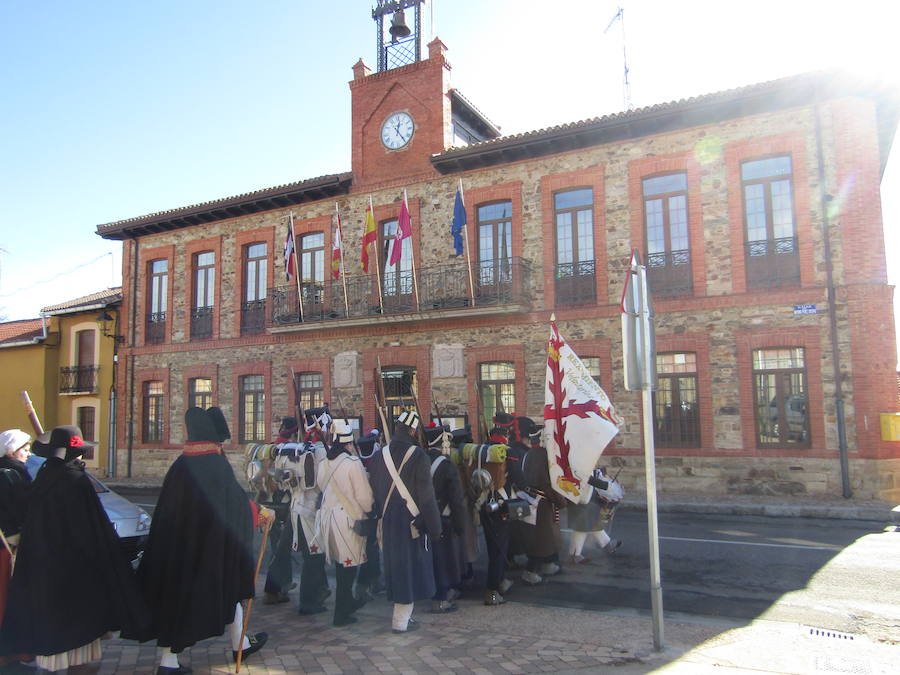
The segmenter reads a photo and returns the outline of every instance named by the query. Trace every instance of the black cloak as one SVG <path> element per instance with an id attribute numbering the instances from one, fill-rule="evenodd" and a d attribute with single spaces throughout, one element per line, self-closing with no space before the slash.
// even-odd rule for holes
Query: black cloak
<path id="1" fill-rule="evenodd" d="M 430 473 L 430 461 L 422 448 L 417 446 L 399 474 L 421 513 L 416 522 L 421 535 L 413 540 L 410 527 L 413 518 L 396 488 L 389 501 L 382 525 L 382 562 L 389 601 L 402 604 L 432 598 L 435 593 L 435 584 L 432 553 L 430 541 L 441 536 L 441 523 Z M 369 467 L 371 483 L 375 500 L 375 509 L 380 517 L 384 509 L 384 503 L 393 481 L 382 458 L 378 457 Z M 406 434 L 396 433 L 387 450 L 398 468 L 410 445 L 415 445 L 415 441 Z"/>
<path id="2" fill-rule="evenodd" d="M 434 463 L 443 454 L 437 448 L 430 448 L 427 453 L 432 465 L 432 476 L 435 495 L 442 524 L 442 535 L 432 542 L 436 590 L 443 591 L 460 583 L 465 567 L 464 545 L 462 539 L 466 518 L 468 513 L 458 469 L 447 456 L 435 468 Z"/>
<path id="3" fill-rule="evenodd" d="M 88 644 L 109 631 L 119 630 L 137 632 L 144 630 L 148 616 L 130 565 L 81 461 L 49 457 L 32 484 L 4 621 L 0 633 L 3 654 L 27 653 L 46 656 L 64 652 Z"/>
<path id="4" fill-rule="evenodd" d="M 138 579 L 152 615 L 152 624 L 149 633 L 122 636 L 143 640 L 156 639 L 160 647 L 168 647 L 177 653 L 201 640 L 223 634 L 226 626 L 233 622 L 236 604 L 241 600 L 253 597 L 254 562 L 252 553 L 253 517 L 248 496 L 238 483 L 227 459 L 215 448 L 186 452 L 177 458 L 167 473 L 156 506 L 145 552 L 138 570 Z"/>

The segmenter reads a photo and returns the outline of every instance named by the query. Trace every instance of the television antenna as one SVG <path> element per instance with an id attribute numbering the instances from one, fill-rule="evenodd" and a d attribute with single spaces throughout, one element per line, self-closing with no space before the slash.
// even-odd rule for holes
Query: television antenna
<path id="1" fill-rule="evenodd" d="M 612 18 L 604 31 L 604 34 L 608 33 L 616 22 L 619 21 L 621 29 L 623 58 L 623 104 L 626 111 L 634 110 L 631 98 L 629 76 L 629 69 L 627 63 L 626 45 L 624 19 L 624 10 L 621 6 L 617 8 L 617 12 Z"/>

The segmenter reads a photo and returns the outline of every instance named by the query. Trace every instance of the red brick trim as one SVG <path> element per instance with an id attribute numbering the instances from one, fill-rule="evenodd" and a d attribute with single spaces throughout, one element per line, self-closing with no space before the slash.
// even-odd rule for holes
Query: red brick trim
<path id="1" fill-rule="evenodd" d="M 815 326 L 805 327 L 736 332 L 735 337 L 737 352 L 737 374 L 741 404 L 740 415 L 744 452 L 748 456 L 820 456 L 827 451 L 824 423 L 822 369 L 822 329 Z M 757 447 L 753 403 L 752 364 L 752 350 L 777 347 L 803 347 L 809 393 L 809 410 L 811 445 L 809 449 L 761 449 Z"/>
<path id="2" fill-rule="evenodd" d="M 667 352 L 692 352 L 696 354 L 698 396 L 698 403 L 700 407 L 700 448 L 712 455 L 716 455 L 715 446 L 714 412 L 713 408 L 711 372 L 709 357 L 709 334 L 678 334 L 656 335 L 656 354 Z M 676 453 L 683 452 L 686 448 L 665 448 Z M 642 411 L 642 396 L 638 401 L 638 409 Z"/>
<path id="3" fill-rule="evenodd" d="M 568 341 L 569 345 L 580 358 L 589 357 L 594 357 L 599 358 L 600 364 L 600 368 L 601 386 L 610 397 L 613 389 L 613 376 L 611 351 L 612 347 L 612 341 L 608 338 L 597 338 L 593 339 L 577 340 Z"/>
<path id="4" fill-rule="evenodd" d="M 744 244 L 745 240 L 744 205 L 740 166 L 743 161 L 773 155 L 789 154 L 792 159 L 792 181 L 796 230 L 798 239 L 800 262 L 801 286 L 808 287 L 816 284 L 813 254 L 814 244 L 810 211 L 810 180 L 804 135 L 798 133 L 788 133 L 764 138 L 756 138 L 733 142 L 725 145 L 725 158 L 728 192 L 728 209 L 731 237 L 732 292 L 736 294 L 747 292 Z"/>
<path id="5" fill-rule="evenodd" d="M 194 378 L 210 378 L 212 382 L 212 387 L 211 398 L 213 406 L 219 406 L 219 401 L 218 394 L 219 390 L 218 373 L 219 364 L 214 363 L 210 364 L 185 366 L 182 370 L 182 380 L 183 384 L 182 395 L 182 408 L 186 410 L 188 406 L 190 387 L 190 380 Z"/>
<path id="6" fill-rule="evenodd" d="M 375 371 L 379 358 L 383 369 L 389 366 L 415 366 L 417 381 L 417 397 L 421 415 L 427 416 L 432 407 L 431 384 L 431 352 L 430 345 L 415 345 L 368 349 L 362 351 L 363 377 L 363 424 L 369 427 L 382 425 L 375 407 Z"/>
<path id="7" fill-rule="evenodd" d="M 591 188 L 593 193 L 593 224 L 596 296 L 598 304 L 608 304 L 607 276 L 608 262 L 605 219 L 606 213 L 604 175 L 605 164 L 593 167 L 564 173 L 542 176 L 540 180 L 543 247 L 544 307 L 555 307 L 556 232 L 553 201 L 554 194 L 564 190 L 579 188 Z"/>
<path id="8" fill-rule="evenodd" d="M 137 399 L 136 404 L 135 416 L 137 424 L 134 434 L 133 444 L 135 449 L 158 449 L 168 447 L 170 443 L 173 419 L 180 421 L 180 417 L 173 417 L 171 406 L 172 402 L 170 368 L 153 368 L 151 369 L 137 369 L 135 373 L 135 394 Z M 143 442 L 144 418 L 144 384 L 150 381 L 161 381 L 163 385 L 163 409 L 164 418 L 163 440 L 153 443 L 147 443 Z"/>
<path id="9" fill-rule="evenodd" d="M 211 251 L 215 256 L 214 301 L 212 317 L 212 333 L 211 340 L 218 339 L 220 331 L 220 315 L 222 302 L 221 285 L 223 275 L 222 240 L 219 236 L 185 242 L 184 268 L 187 278 L 187 294 L 183 325 L 185 341 L 191 341 L 191 317 L 196 291 L 196 279 L 194 261 L 194 256 L 198 254 Z"/>
<path id="10" fill-rule="evenodd" d="M 164 344 L 170 344 L 174 320 L 174 309 L 173 304 L 175 281 L 174 254 L 175 248 L 173 244 L 146 249 L 139 250 L 138 287 L 138 311 L 136 323 L 137 344 L 145 344 L 145 333 L 149 303 L 149 266 L 151 262 L 158 260 L 166 260 L 168 264 L 166 332 L 164 338 Z"/>
<path id="11" fill-rule="evenodd" d="M 247 375 L 262 375 L 264 379 L 265 402 L 264 407 L 264 418 L 267 422 L 268 426 L 267 440 L 275 437 L 276 430 L 273 426 L 272 403 L 272 365 L 270 361 L 257 361 L 237 363 L 232 366 L 232 420 L 229 424 L 232 433 L 232 437 L 229 446 L 225 449 L 233 449 L 240 446 L 240 429 L 238 417 L 240 413 L 240 378 Z"/>
<path id="12" fill-rule="evenodd" d="M 234 274 L 235 284 L 233 295 L 233 320 L 232 335 L 240 338 L 241 307 L 243 300 L 243 292 L 245 277 L 245 246 L 256 243 L 266 243 L 268 256 L 267 265 L 267 289 L 273 288 L 274 282 L 274 262 L 275 257 L 274 238 L 275 226 L 271 226 L 238 232 L 235 236 L 233 259 L 235 266 Z M 267 301 L 267 314 L 271 311 Z"/>
<path id="13" fill-rule="evenodd" d="M 467 379 L 468 406 L 469 422 L 472 428 L 473 436 L 481 440 L 483 434 L 479 417 L 479 398 L 478 386 L 479 364 L 489 362 L 513 362 L 516 374 L 515 383 L 515 391 L 517 406 L 516 414 L 542 418 L 542 414 L 537 416 L 528 415 L 525 361 L 525 347 L 521 344 L 481 347 L 465 347 L 465 355 Z"/>
<path id="14" fill-rule="evenodd" d="M 628 165 L 629 173 L 629 184 L 630 220 L 632 247 L 641 251 L 642 261 L 646 263 L 646 248 L 644 218 L 643 179 L 670 173 L 686 172 L 688 185 L 687 198 L 688 220 L 693 289 L 693 296 L 706 296 L 706 274 L 705 249 L 703 233 L 702 196 L 700 181 L 700 166 L 691 150 L 667 155 L 646 157 L 630 161 Z"/>

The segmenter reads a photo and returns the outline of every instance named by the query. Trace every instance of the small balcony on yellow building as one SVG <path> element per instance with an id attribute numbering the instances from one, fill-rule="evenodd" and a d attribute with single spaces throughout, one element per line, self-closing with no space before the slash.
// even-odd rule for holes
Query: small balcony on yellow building
<path id="1" fill-rule="evenodd" d="M 92 394 L 97 393 L 98 374 L 101 367 L 91 365 L 89 366 L 69 366 L 60 368 L 60 375 L 59 392 L 62 394 Z"/>

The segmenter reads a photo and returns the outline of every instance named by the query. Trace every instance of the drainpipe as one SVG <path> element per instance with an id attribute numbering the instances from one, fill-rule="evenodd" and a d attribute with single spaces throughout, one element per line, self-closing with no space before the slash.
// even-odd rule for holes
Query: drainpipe
<path id="1" fill-rule="evenodd" d="M 836 290 L 834 284 L 830 232 L 829 206 L 833 198 L 826 190 L 822 135 L 822 112 L 821 103 L 817 100 L 815 107 L 815 123 L 818 163 L 818 175 L 820 186 L 820 206 L 823 222 L 823 241 L 827 280 L 827 294 L 832 363 L 834 372 L 834 395 L 839 447 L 839 458 L 841 474 L 842 494 L 844 498 L 852 497 L 849 475 L 849 464 L 846 431 L 844 400 L 842 390 L 842 381 L 838 343 L 838 334 L 836 310 Z"/>
<path id="2" fill-rule="evenodd" d="M 127 446 L 127 477 L 132 478 L 133 447 L 134 441 L 134 392 L 135 388 L 134 357 L 133 351 L 136 343 L 136 324 L 137 316 L 136 312 L 137 294 L 138 249 L 139 249 L 137 237 L 132 236 L 132 253 L 131 257 L 132 269 L 132 277 L 129 307 L 129 338 L 128 342 L 130 350 L 126 357 L 126 369 L 129 390 L 128 397 Z"/>

